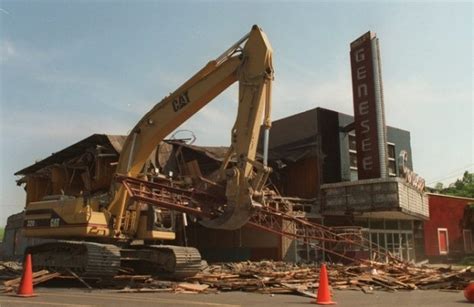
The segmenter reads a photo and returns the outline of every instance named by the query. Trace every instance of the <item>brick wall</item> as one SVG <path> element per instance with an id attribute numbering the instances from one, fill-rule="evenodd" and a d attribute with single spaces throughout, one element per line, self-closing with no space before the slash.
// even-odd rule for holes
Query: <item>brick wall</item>
<path id="1" fill-rule="evenodd" d="M 424 222 L 424 230 L 425 256 L 432 257 L 440 256 L 438 242 L 438 228 L 446 228 L 448 231 L 449 255 L 464 254 L 463 231 L 461 222 L 462 220 L 465 206 L 469 203 L 474 201 L 474 199 L 460 198 L 430 194 L 428 194 L 428 198 L 430 219 Z"/>

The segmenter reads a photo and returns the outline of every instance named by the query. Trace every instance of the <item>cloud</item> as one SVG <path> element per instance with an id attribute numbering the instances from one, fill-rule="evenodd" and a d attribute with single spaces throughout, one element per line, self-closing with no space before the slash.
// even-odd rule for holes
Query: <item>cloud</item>
<path id="1" fill-rule="evenodd" d="M 1 12 L 7 15 L 10 15 L 10 13 L 6 10 L 2 8 L 0 8 L 0 12 Z"/>
<path id="2" fill-rule="evenodd" d="M 7 62 L 13 58 L 17 55 L 17 51 L 12 42 L 7 40 L 4 40 L 0 42 L 0 64 L 3 64 Z"/>
<path id="3" fill-rule="evenodd" d="M 102 116 L 93 116 L 89 114 L 73 113 L 69 113 L 61 111 L 52 111 L 36 112 L 25 110 L 18 114 L 14 113 L 2 118 L 2 133 L 4 137 L 9 136 L 19 139 L 34 139 L 35 141 L 44 140 L 46 145 L 52 139 L 70 140 L 79 139 L 94 133 L 108 133 L 112 134 L 123 133 L 132 127 L 123 122 L 110 117 Z"/>

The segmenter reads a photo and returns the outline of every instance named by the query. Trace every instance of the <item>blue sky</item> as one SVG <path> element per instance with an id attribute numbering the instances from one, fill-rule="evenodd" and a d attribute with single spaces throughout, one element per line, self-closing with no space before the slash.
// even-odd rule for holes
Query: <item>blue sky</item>
<path id="1" fill-rule="evenodd" d="M 411 131 L 415 171 L 425 177 L 428 183 L 435 181 L 452 181 L 466 169 L 474 170 L 473 127 L 473 46 L 472 25 L 473 7 L 470 2 L 349 2 L 243 1 L 117 1 L 0 1 L 0 118 L 0 224 L 4 223 L 6 216 L 24 207 L 24 191 L 16 186 L 14 172 L 93 133 L 126 134 L 148 109 L 197 71 L 209 60 L 217 56 L 257 24 L 266 32 L 273 46 L 276 77 L 274 84 L 273 115 L 275 119 L 320 106 L 353 115 L 352 106 L 349 55 L 349 43 L 368 30 L 375 31 L 380 39 L 387 124 Z M 195 132 L 199 145 L 229 145 L 229 133 L 235 117 L 237 91 L 235 85 L 182 126 Z"/>

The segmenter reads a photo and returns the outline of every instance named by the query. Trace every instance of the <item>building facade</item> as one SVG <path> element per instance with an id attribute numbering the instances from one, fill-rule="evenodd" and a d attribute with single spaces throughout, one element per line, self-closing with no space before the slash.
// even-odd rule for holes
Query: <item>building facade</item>
<path id="1" fill-rule="evenodd" d="M 275 171 L 272 180 L 284 195 L 311 198 L 315 199 L 314 206 L 306 217 L 321 219 L 326 226 L 344 226 L 351 225 L 363 227 L 366 237 L 377 245 L 406 260 L 415 259 L 417 254 L 422 253 L 422 221 L 429 218 L 427 198 L 421 190 L 404 178 L 403 167 L 410 169 L 413 167 L 409 131 L 387 126 L 388 146 L 388 177 L 362 180 L 357 179 L 357 150 L 355 145 L 354 120 L 352 116 L 321 108 L 316 108 L 273 122 L 270 140 L 270 160 Z M 375 250 L 361 251 L 361 256 L 370 256 Z"/>
<path id="2" fill-rule="evenodd" d="M 472 238 L 473 226 L 474 198 L 459 197 L 440 194 L 428 193 L 430 219 L 424 222 L 424 256 L 429 259 L 446 261 L 447 260 L 458 260 L 474 251 Z"/>

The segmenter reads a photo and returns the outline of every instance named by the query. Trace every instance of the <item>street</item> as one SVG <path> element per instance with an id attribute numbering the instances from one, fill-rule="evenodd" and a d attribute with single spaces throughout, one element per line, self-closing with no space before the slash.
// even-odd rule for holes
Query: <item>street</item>
<path id="1" fill-rule="evenodd" d="M 132 305 L 149 306 L 163 305 L 170 306 L 268 306 L 276 307 L 281 306 L 296 306 L 309 305 L 314 299 L 295 295 L 274 295 L 240 292 L 224 292 L 217 294 L 182 294 L 160 293 L 119 293 L 109 290 L 95 290 L 91 292 L 80 289 L 39 288 L 34 291 L 38 296 L 31 298 L 20 298 L 4 294 L 0 295 L 0 306 L 87 306 L 128 306 Z M 465 306 L 469 304 L 465 299 L 462 292 L 447 292 L 434 290 L 400 291 L 392 293 L 377 291 L 372 294 L 365 294 L 359 291 L 334 291 L 333 300 L 340 306 L 392 306 L 396 307 L 423 306 Z"/>

